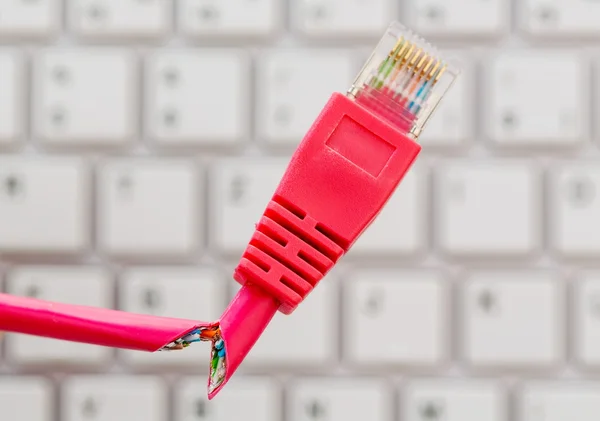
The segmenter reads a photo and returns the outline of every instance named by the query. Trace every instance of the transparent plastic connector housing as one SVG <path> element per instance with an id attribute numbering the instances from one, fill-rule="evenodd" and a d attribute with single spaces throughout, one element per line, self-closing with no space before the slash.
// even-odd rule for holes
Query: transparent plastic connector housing
<path id="1" fill-rule="evenodd" d="M 443 59 L 435 48 L 423 39 L 399 23 L 394 22 L 389 27 L 348 91 L 347 95 L 358 103 L 389 122 L 396 127 L 416 139 L 442 98 L 459 75 L 459 71 L 454 65 Z"/>

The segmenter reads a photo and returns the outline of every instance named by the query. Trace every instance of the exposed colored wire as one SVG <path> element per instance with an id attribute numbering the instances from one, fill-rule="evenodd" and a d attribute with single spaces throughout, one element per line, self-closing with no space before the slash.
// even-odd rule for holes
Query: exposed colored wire
<path id="1" fill-rule="evenodd" d="M 216 389 L 222 384 L 226 377 L 226 354 L 225 345 L 221 335 L 220 327 L 216 325 L 217 326 L 199 327 L 179 338 L 164 346 L 160 351 L 171 351 L 180 350 L 189 347 L 192 343 L 199 342 L 211 342 L 212 344 L 210 367 L 210 374 L 209 393 Z"/>

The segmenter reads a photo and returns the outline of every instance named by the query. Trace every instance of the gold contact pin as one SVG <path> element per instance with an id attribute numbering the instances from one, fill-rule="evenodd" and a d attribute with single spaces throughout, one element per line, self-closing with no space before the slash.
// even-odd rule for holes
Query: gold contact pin
<path id="1" fill-rule="evenodd" d="M 409 47 L 405 54 L 402 56 L 402 60 L 400 61 L 399 66 L 401 69 L 406 64 L 412 55 L 415 48 L 415 45 L 413 44 L 409 44 Z"/>
<path id="2" fill-rule="evenodd" d="M 393 64 L 394 68 L 390 76 L 391 81 L 395 80 L 400 70 L 401 64 L 411 45 L 408 41 L 405 41 L 393 59 Z"/>
<path id="3" fill-rule="evenodd" d="M 434 57 L 428 56 L 429 59 L 421 71 L 419 78 L 424 78 L 427 74 L 430 68 L 435 62 L 436 61 Z"/>
<path id="4" fill-rule="evenodd" d="M 391 81 L 395 81 L 399 74 L 403 68 L 408 56 L 409 56 L 414 48 L 414 44 L 406 42 L 400 53 L 395 61 L 395 65 L 394 70 L 391 76 Z"/>
<path id="5" fill-rule="evenodd" d="M 402 48 L 404 43 L 405 43 L 404 37 L 401 37 L 397 42 L 388 55 L 388 57 L 392 58 L 397 55 L 398 51 Z"/>
<path id="6" fill-rule="evenodd" d="M 436 63 L 434 67 L 428 73 L 426 77 L 427 82 L 428 81 L 432 79 L 436 74 L 439 67 L 441 63 L 440 61 L 436 61 Z"/>
<path id="7" fill-rule="evenodd" d="M 417 64 L 415 68 L 415 74 L 419 73 L 419 78 L 423 75 L 424 69 L 428 59 L 430 59 L 430 57 L 428 54 L 424 53 L 421 58 L 419 62 Z"/>
<path id="8" fill-rule="evenodd" d="M 410 60 L 410 61 L 407 66 L 408 70 L 414 69 L 415 64 L 420 55 L 422 51 L 422 49 L 420 48 L 418 48 L 411 57 Z"/>
<path id="9" fill-rule="evenodd" d="M 394 61 L 396 62 L 401 61 L 407 52 L 411 44 L 405 41 L 395 56 Z"/>
<path id="10" fill-rule="evenodd" d="M 417 55 L 412 58 L 410 63 L 409 65 L 409 69 L 411 72 L 411 78 L 418 73 L 420 69 L 421 69 L 423 64 L 426 60 L 428 56 L 422 49 L 421 51 L 417 52 Z"/>
<path id="11" fill-rule="evenodd" d="M 426 53 L 424 53 L 420 60 L 415 67 L 413 74 L 412 83 L 410 91 L 412 93 L 420 83 L 423 76 L 425 72 L 425 68 L 431 65 L 432 60 L 430 56 Z"/>
<path id="12" fill-rule="evenodd" d="M 440 70 L 436 76 L 434 81 L 433 84 L 437 83 L 446 70 L 447 69 L 447 65 L 443 64 L 445 65 Z"/>

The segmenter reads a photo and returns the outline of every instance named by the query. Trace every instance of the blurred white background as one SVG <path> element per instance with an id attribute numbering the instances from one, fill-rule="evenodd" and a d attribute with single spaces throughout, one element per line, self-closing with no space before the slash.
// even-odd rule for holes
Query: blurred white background
<path id="1" fill-rule="evenodd" d="M 397 19 L 458 60 L 463 73 L 422 135 L 423 153 L 374 225 L 292 316 L 278 315 L 233 380 L 213 402 L 205 401 L 208 343 L 171 354 L 144 354 L 16 335 L 4 336 L 0 361 L 0 419 L 32 421 L 462 421 L 597 421 L 600 417 L 600 131 L 597 122 L 600 104 L 600 1 L 579 0 L 0 0 L 0 286 L 8 293 L 137 312 L 205 320 L 218 317 L 237 288 L 230 275 L 297 144 L 333 91 L 345 91 L 391 21 Z"/>

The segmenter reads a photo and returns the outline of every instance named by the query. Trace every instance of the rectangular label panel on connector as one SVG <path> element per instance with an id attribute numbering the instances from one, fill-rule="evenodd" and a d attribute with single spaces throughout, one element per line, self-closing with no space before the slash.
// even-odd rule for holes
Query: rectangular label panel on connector
<path id="1" fill-rule="evenodd" d="M 344 115 L 326 142 L 326 145 L 374 177 L 378 177 L 396 149 L 393 145 L 366 128 L 348 115 Z"/>

